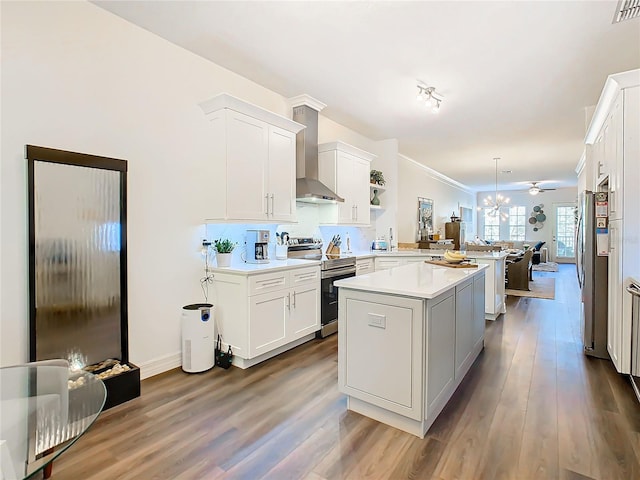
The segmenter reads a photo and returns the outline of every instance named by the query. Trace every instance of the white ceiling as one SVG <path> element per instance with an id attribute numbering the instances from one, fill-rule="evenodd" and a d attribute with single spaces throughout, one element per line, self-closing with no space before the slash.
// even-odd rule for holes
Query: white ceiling
<path id="1" fill-rule="evenodd" d="M 640 18 L 612 24 L 617 1 L 567 1 L 457 2 L 451 1 L 395 2 L 304 2 L 130 1 L 96 1 L 94 3 L 170 41 L 287 97 L 306 93 L 329 105 L 322 114 L 374 140 L 397 138 L 403 154 L 477 190 L 492 190 L 495 185 L 495 157 L 500 157 L 499 170 L 512 170 L 512 174 L 499 174 L 500 189 L 524 189 L 526 182 L 540 181 L 543 188 L 576 185 L 575 167 L 583 150 L 586 112 L 596 104 L 607 75 L 640 67 Z M 415 101 L 417 79 L 435 87 L 445 97 L 440 114 L 433 114 Z"/>

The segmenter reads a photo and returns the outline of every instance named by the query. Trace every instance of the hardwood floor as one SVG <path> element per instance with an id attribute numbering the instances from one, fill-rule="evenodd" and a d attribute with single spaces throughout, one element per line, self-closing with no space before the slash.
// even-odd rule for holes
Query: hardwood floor
<path id="1" fill-rule="evenodd" d="M 179 369 L 142 381 L 142 397 L 103 413 L 89 432 L 55 462 L 52 479 L 309 479 L 572 479 L 640 479 L 640 408 L 628 380 L 616 373 L 610 362 L 583 356 L 580 338 L 579 297 L 573 265 L 561 265 L 558 273 L 535 272 L 533 276 L 556 276 L 556 300 L 508 297 L 508 313 L 487 325 L 485 348 L 452 399 L 423 440 L 346 410 L 345 397 L 337 391 L 337 336 L 308 343 L 248 370 L 215 368 L 203 374 L 186 374 Z"/>

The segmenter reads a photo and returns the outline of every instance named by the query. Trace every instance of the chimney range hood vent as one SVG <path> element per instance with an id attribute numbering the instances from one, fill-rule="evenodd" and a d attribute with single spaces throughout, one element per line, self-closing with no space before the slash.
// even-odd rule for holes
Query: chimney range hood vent
<path id="1" fill-rule="evenodd" d="M 302 95 L 289 99 L 293 109 L 293 120 L 307 126 L 296 135 L 296 200 L 300 202 L 315 203 L 329 203 L 344 202 L 343 198 L 338 195 L 318 180 L 318 112 L 324 108 L 324 104 L 307 95 Z"/>

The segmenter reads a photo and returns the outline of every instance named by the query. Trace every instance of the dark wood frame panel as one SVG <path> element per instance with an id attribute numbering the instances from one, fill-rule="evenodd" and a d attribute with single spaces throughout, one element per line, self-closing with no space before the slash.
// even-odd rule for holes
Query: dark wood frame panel
<path id="1" fill-rule="evenodd" d="M 127 161 L 118 159 L 30 145 L 25 145 L 25 157 L 28 162 L 28 218 L 29 264 L 29 328 L 30 336 L 29 351 L 30 361 L 36 361 L 36 331 L 36 301 L 35 290 L 36 286 L 35 267 L 35 197 L 34 170 L 36 161 L 55 163 L 110 170 L 120 172 L 120 235 L 121 249 L 120 253 L 121 325 L 121 362 L 129 363 L 128 333 L 127 261 Z"/>

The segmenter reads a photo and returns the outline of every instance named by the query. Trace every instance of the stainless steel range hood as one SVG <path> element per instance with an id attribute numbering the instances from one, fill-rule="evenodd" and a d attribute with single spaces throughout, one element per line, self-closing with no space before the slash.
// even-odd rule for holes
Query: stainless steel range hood
<path id="1" fill-rule="evenodd" d="M 344 202 L 343 198 L 338 195 L 318 180 L 318 113 L 325 105 L 306 95 L 301 95 L 290 100 L 293 110 L 293 120 L 307 126 L 296 135 L 296 200 L 300 202 L 315 203 L 329 203 Z"/>

